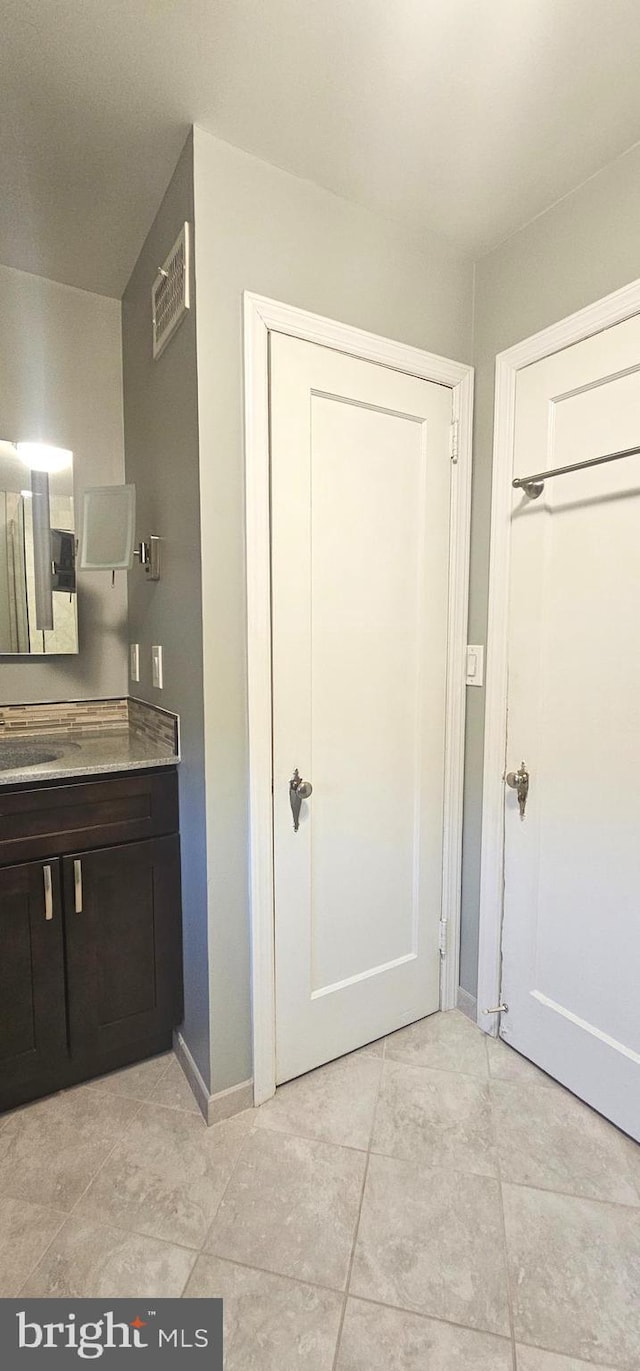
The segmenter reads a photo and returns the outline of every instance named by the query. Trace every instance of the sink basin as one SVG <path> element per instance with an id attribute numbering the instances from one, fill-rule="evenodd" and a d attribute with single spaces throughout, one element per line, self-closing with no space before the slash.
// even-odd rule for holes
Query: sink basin
<path id="1" fill-rule="evenodd" d="M 11 742 L 0 742 L 0 771 L 17 770 L 44 764 L 58 759 L 61 753 L 57 751 L 34 744 Z"/>

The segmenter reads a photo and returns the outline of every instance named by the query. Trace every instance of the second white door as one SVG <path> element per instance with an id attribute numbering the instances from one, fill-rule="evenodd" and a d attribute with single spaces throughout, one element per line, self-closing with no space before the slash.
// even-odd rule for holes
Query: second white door
<path id="1" fill-rule="evenodd" d="M 638 891 L 640 884 L 640 724 L 638 606 L 640 579 L 640 456 L 634 455 L 549 478 L 538 498 L 512 493 L 507 767 L 514 772 L 524 760 L 530 785 L 521 816 L 515 791 L 506 791 L 503 956 L 503 998 L 509 1007 L 501 1022 L 501 1034 L 507 1041 L 632 1136 L 640 1140 L 640 925 Z M 514 471 L 519 478 L 638 447 L 640 440 L 640 317 L 635 317 L 523 369 L 517 381 Z"/>
<path id="2" fill-rule="evenodd" d="M 441 911 L 449 547 L 451 390 L 284 334 L 272 334 L 270 363 L 272 505 L 273 685 L 276 1031 L 278 1084 L 439 1009 L 439 930 Z M 308 798 L 291 787 L 295 771 L 313 789 Z M 298 829 L 294 827 L 296 800 L 300 800 Z"/>

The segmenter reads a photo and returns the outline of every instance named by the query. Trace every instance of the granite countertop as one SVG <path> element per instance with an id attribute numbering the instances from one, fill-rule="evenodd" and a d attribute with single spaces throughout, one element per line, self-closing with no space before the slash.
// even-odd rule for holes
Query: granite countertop
<path id="1" fill-rule="evenodd" d="M 28 717 L 15 719 L 15 712 L 19 707 L 10 706 L 1 711 L 5 725 L 0 731 L 0 788 L 18 784 L 43 782 L 64 778 L 69 779 L 176 765 L 179 761 L 177 717 L 138 701 L 107 702 L 113 708 L 105 709 L 106 702 L 95 702 L 95 712 L 91 712 L 91 701 L 77 705 L 35 706 L 23 707 Z"/>

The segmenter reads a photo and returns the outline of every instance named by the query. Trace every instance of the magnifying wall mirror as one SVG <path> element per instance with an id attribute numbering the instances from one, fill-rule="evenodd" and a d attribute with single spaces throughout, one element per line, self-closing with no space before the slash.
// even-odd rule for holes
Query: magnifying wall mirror
<path id="1" fill-rule="evenodd" d="M 41 655 L 73 654 L 78 652 L 76 576 L 76 544 L 73 491 L 73 468 L 71 452 L 42 445 L 0 441 L 0 654 Z"/>

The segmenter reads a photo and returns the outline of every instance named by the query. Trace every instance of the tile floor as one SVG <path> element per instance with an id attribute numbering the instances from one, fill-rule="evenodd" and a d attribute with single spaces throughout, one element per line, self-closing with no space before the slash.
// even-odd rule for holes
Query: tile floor
<path id="1" fill-rule="evenodd" d="M 285 1086 L 263 1107 L 206 1129 L 176 1059 L 169 1054 L 0 1117 L 0 1295 L 104 1296 L 222 1295 L 225 1301 L 226 1371 L 612 1371 L 640 1369 L 640 1148 L 502 1043 L 488 1040 L 459 1012 L 438 1014 Z"/>

